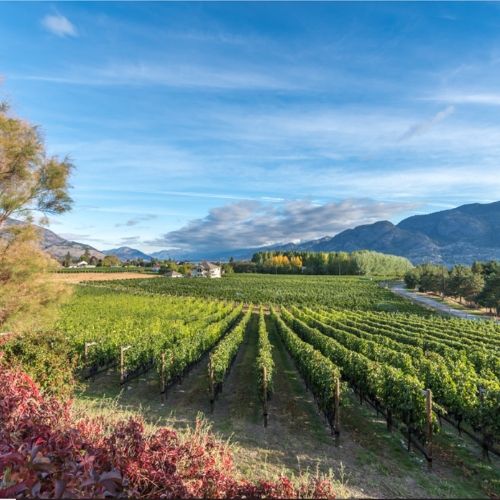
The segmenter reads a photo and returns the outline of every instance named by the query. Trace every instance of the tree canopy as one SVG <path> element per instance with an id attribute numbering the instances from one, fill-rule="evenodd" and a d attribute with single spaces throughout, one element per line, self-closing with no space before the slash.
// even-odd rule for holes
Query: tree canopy
<path id="1" fill-rule="evenodd" d="M 402 276 L 414 266 L 406 258 L 372 251 L 363 250 L 350 253 L 344 252 L 308 252 L 286 251 L 273 251 L 259 252 L 253 255 L 252 262 L 256 264 L 257 272 L 281 273 L 285 274 L 294 273 L 338 275 L 391 275 Z"/>
<path id="2" fill-rule="evenodd" d="M 64 292 L 62 287 L 46 279 L 45 275 L 56 263 L 39 248 L 38 241 L 39 235 L 35 227 L 31 224 L 33 212 L 45 215 L 65 212 L 71 208 L 71 199 L 68 193 L 68 180 L 73 166 L 67 158 L 60 160 L 56 157 L 47 155 L 42 135 L 39 128 L 9 113 L 7 104 L 0 104 L 0 303 L 0 330 L 7 329 L 38 328 L 42 326 L 44 317 L 52 312 L 50 305 L 56 304 Z M 14 216 L 23 220 L 23 224 L 7 225 L 8 219 Z"/>

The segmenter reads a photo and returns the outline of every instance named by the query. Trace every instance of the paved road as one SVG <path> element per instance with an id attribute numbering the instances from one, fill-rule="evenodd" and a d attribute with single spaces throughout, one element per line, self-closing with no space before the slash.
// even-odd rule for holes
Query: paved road
<path id="1" fill-rule="evenodd" d="M 472 320 L 484 320 L 491 321 L 491 318 L 472 314 L 465 311 L 452 308 L 448 305 L 438 301 L 430 297 L 420 295 L 405 288 L 404 284 L 400 283 L 386 283 L 391 289 L 395 293 L 409 299 L 410 300 L 454 317 Z"/>

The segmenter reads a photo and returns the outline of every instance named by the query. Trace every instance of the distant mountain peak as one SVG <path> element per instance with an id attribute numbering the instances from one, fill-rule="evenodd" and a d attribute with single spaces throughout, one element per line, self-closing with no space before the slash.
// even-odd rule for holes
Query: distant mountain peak
<path id="1" fill-rule="evenodd" d="M 152 259 L 151 255 L 146 254 L 139 250 L 127 246 L 123 246 L 118 248 L 103 251 L 105 255 L 112 255 L 118 257 L 122 261 L 133 260 L 137 260 L 141 259 L 145 261 L 151 261 Z"/>
<path id="2" fill-rule="evenodd" d="M 429 261 L 449 264 L 462 263 L 469 264 L 476 260 L 500 259 L 500 201 L 487 204 L 474 203 L 434 213 L 408 217 L 396 225 L 388 221 L 380 221 L 346 230 L 328 239 L 315 240 L 298 245 L 298 250 L 319 251 L 350 251 L 367 249 L 406 257 L 415 263 Z"/>
<path id="3" fill-rule="evenodd" d="M 72 258 L 80 258 L 87 250 L 90 255 L 100 259 L 104 258 L 104 254 L 90 245 L 64 239 L 52 231 L 42 226 L 36 226 L 40 234 L 40 247 L 56 259 L 61 259 L 69 253 Z M 24 224 L 22 223 L 24 222 L 13 219 L 7 219 L 7 226 Z"/>

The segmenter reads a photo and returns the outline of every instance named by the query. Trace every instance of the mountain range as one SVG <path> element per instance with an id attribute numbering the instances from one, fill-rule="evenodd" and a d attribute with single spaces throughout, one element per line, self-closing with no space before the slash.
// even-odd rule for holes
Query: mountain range
<path id="1" fill-rule="evenodd" d="M 89 245 L 73 241 L 68 240 L 58 235 L 52 231 L 44 227 L 38 227 L 40 234 L 40 246 L 48 253 L 57 259 L 62 259 L 68 252 L 74 258 L 79 258 L 87 249 L 91 256 L 101 259 L 105 257 L 104 253 Z M 22 224 L 22 222 L 12 219 L 8 219 L 6 225 L 10 226 Z M 2 233 L 0 232 L 0 238 Z"/>
<path id="2" fill-rule="evenodd" d="M 118 248 L 102 251 L 106 255 L 113 255 L 117 257 L 122 261 L 133 260 L 137 260 L 141 259 L 145 261 L 151 261 L 154 256 L 146 254 L 139 250 L 129 247 L 123 246 Z"/>
<path id="3" fill-rule="evenodd" d="M 79 257 L 86 249 L 98 258 L 102 258 L 106 255 L 115 255 L 122 260 L 142 259 L 146 260 L 171 258 L 189 260 L 227 260 L 231 257 L 238 259 L 248 259 L 257 251 L 275 250 L 318 251 L 351 251 L 367 249 L 406 257 L 414 263 L 431 262 L 451 265 L 460 263 L 470 264 L 475 260 L 500 260 L 500 201 L 486 204 L 475 203 L 429 214 L 411 216 L 395 225 L 389 221 L 380 221 L 346 230 L 338 234 L 296 244 L 291 243 L 261 247 L 255 247 L 207 252 L 180 253 L 168 250 L 162 250 L 148 255 L 138 250 L 128 247 L 122 247 L 102 252 L 88 245 L 66 240 L 47 229 L 42 228 L 42 247 L 56 258 L 61 258 L 69 251 L 72 256 Z"/>

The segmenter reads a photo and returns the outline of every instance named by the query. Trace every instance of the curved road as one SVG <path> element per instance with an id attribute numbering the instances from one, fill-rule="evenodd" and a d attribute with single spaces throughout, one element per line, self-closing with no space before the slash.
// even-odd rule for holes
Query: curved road
<path id="1" fill-rule="evenodd" d="M 455 309 L 430 297 L 420 295 L 405 288 L 403 283 L 386 283 L 385 284 L 395 293 L 417 303 L 451 316 L 463 319 L 493 321 L 490 317 L 475 315 L 462 310 Z"/>

